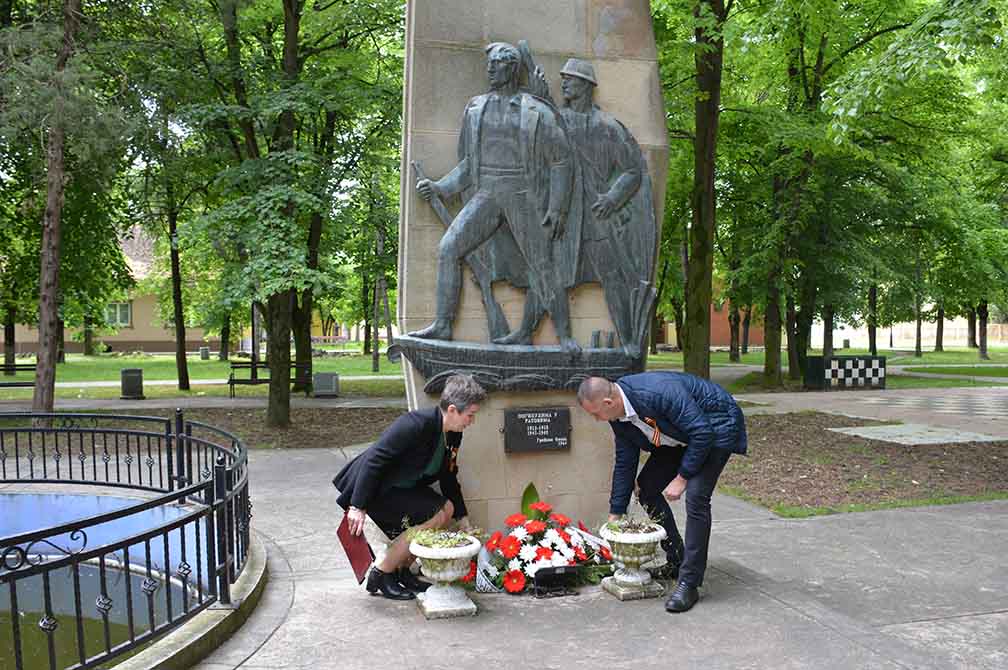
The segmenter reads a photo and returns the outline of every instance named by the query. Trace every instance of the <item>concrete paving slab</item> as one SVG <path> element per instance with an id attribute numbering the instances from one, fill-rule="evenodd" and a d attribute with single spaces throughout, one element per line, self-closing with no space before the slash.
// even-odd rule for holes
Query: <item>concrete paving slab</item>
<path id="1" fill-rule="evenodd" d="M 948 668 L 966 670 L 1002 670 L 1008 667 L 1008 611 L 990 614 L 911 623 L 884 627 L 886 633 L 928 652 L 940 650 L 949 660 Z"/>
<path id="2" fill-rule="evenodd" d="M 949 428 L 912 423 L 879 426 L 875 426 L 840 428 L 827 428 L 831 431 L 876 440 L 912 446 L 919 445 L 1001 441 L 1005 438 Z"/>

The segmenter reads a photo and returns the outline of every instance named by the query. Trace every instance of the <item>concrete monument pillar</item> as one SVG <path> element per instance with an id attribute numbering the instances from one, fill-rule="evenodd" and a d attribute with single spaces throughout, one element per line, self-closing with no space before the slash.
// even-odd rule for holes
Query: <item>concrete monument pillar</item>
<path id="1" fill-rule="evenodd" d="M 473 522 L 489 529 L 500 525 L 504 516 L 515 511 L 529 481 L 558 509 L 595 527 L 606 515 L 613 457 L 611 429 L 579 410 L 574 393 L 579 378 L 592 373 L 615 377 L 643 369 L 648 324 L 643 316 L 653 298 L 654 267 L 668 164 L 668 146 L 653 29 L 647 0 L 408 0 L 407 7 L 399 274 L 398 325 L 404 336 L 406 388 L 411 409 L 435 403 L 439 371 L 471 371 L 492 390 L 459 451 L 461 482 Z M 504 413 L 517 408 L 569 409 L 571 430 L 565 448 L 540 451 L 505 452 Z M 490 193 L 490 205 L 474 205 L 475 191 Z M 452 263 L 461 248 L 466 262 Z M 549 167 L 536 173 L 535 160 Z M 525 165 L 524 177 L 511 165 Z"/>

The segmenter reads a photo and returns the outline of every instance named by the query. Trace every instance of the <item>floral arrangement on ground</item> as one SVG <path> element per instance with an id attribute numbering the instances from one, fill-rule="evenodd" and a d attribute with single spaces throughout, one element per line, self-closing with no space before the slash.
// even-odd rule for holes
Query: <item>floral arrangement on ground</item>
<path id="1" fill-rule="evenodd" d="M 608 547 L 598 538 L 590 534 L 581 521 L 575 528 L 570 518 L 553 510 L 551 505 L 543 501 L 536 501 L 525 506 L 527 512 L 512 514 L 504 520 L 507 530 L 494 532 L 485 543 L 477 561 L 473 561 L 463 581 L 473 583 L 479 591 L 505 591 L 512 594 L 521 594 L 530 586 L 537 571 L 547 567 L 576 566 L 578 581 L 583 584 L 596 584 L 605 576 L 612 572 L 612 555 Z"/>

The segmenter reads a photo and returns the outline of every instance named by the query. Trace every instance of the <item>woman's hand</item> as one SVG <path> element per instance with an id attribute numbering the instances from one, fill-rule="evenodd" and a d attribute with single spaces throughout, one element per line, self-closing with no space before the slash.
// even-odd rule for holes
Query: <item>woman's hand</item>
<path id="1" fill-rule="evenodd" d="M 366 511 L 355 507 L 351 506 L 347 513 L 348 523 L 348 527 L 351 535 L 355 536 L 362 534 L 366 516 Z"/>

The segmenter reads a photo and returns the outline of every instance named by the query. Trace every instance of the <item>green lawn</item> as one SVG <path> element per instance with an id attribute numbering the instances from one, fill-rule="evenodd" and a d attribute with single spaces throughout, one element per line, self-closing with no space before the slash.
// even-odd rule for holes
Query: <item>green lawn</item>
<path id="1" fill-rule="evenodd" d="M 57 365 L 56 382 L 106 381 L 119 381 L 122 368 L 142 368 L 144 381 L 177 379 L 174 355 L 113 356 L 105 355 L 89 357 L 71 354 L 67 356 L 67 362 Z M 342 375 L 371 375 L 372 357 L 358 354 L 319 358 L 313 359 L 313 370 L 317 372 L 336 372 Z M 191 355 L 186 358 L 190 380 L 226 380 L 229 375 L 229 362 L 216 360 L 202 361 L 198 355 Z M 401 374 L 401 363 L 391 363 L 383 354 L 380 359 L 379 375 Z M 0 377 L 2 381 L 21 379 L 30 380 L 34 377 L 28 373 L 12 377 Z M 28 359 L 17 359 L 18 363 L 35 361 Z"/>
<path id="2" fill-rule="evenodd" d="M 886 378 L 886 389 L 891 390 L 926 388 L 948 388 L 982 386 L 999 386 L 1002 384 L 979 383 L 967 378 L 963 379 L 948 378 L 950 379 L 914 377 L 907 375 L 888 374 Z M 777 391 L 803 391 L 802 382 L 788 379 L 785 375 L 784 388 L 768 388 L 763 385 L 762 372 L 753 372 L 726 386 L 726 390 L 733 394 L 754 393 Z"/>
<path id="3" fill-rule="evenodd" d="M 986 377 L 1008 377 L 1008 367 L 1004 367 L 987 365 L 976 365 L 974 366 L 938 366 L 916 367 L 907 367 L 903 370 L 910 372 L 921 372 L 954 375 Z"/>

